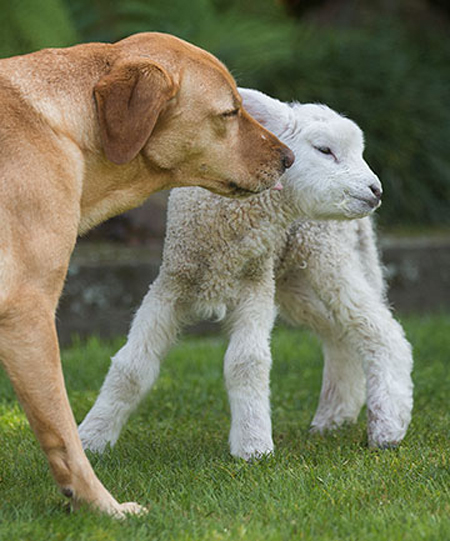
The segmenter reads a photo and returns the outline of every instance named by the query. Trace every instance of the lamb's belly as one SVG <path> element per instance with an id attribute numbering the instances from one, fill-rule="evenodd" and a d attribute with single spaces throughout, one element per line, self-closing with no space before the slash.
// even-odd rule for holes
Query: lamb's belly
<path id="1" fill-rule="evenodd" d="M 198 317 L 213 318 L 223 317 L 227 311 L 233 309 L 248 292 L 248 286 L 258 281 L 267 273 L 267 269 L 273 257 L 271 245 L 261 241 L 255 233 L 255 238 L 250 235 L 232 243 L 229 238 L 222 239 L 222 243 L 215 242 L 208 245 L 206 238 L 200 250 L 198 244 L 195 250 L 185 252 L 175 251 L 166 254 L 165 272 L 170 275 L 172 289 L 178 291 L 178 297 L 190 310 L 195 312 Z"/>
<path id="2" fill-rule="evenodd" d="M 193 287 L 193 300 L 197 300 L 203 303 L 217 304 L 230 306 L 234 305 L 240 294 L 242 281 L 238 275 L 234 274 L 227 274 L 222 272 L 222 273 L 208 276 Z"/>
<path id="3" fill-rule="evenodd" d="M 219 272 L 207 272 L 203 274 L 203 279 L 197 282 L 192 289 L 191 301 L 197 316 L 206 319 L 223 319 L 227 313 L 235 308 L 238 304 L 248 293 L 248 285 L 259 279 L 261 272 L 259 272 L 260 266 L 252 261 L 251 261 L 237 269 L 229 270 L 228 272 L 223 269 Z"/>

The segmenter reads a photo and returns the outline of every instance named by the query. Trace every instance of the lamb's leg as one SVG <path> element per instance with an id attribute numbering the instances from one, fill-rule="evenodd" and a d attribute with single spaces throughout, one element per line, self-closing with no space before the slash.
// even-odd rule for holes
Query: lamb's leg
<path id="1" fill-rule="evenodd" d="M 79 432 L 84 448 L 103 453 L 106 446 L 115 444 L 123 427 L 130 415 L 153 385 L 159 374 L 160 362 L 175 339 L 181 324 L 182 314 L 172 301 L 157 292 L 156 284 L 153 284 L 143 301 L 132 323 L 127 342 L 112 359 L 112 363 L 95 404 L 79 427 Z"/>
<path id="2" fill-rule="evenodd" d="M 232 331 L 228 348 L 225 357 L 224 372 L 231 412 L 231 428 L 229 438 L 231 455 L 249 460 L 253 457 L 259 457 L 273 452 L 269 394 L 269 382 L 271 362 L 271 356 L 269 342 L 275 314 L 273 299 L 268 298 L 267 291 L 260 296 L 258 292 L 249 295 L 234 312 L 232 318 Z"/>
<path id="3" fill-rule="evenodd" d="M 353 282 L 353 288 L 347 292 L 347 304 L 341 306 L 335 315 L 344 334 L 341 340 L 348 345 L 344 348 L 351 353 L 349 359 L 360 358 L 366 377 L 368 421 L 368 437 L 370 446 L 385 447 L 395 446 L 403 439 L 410 421 L 413 401 L 411 373 L 412 365 L 412 354 L 410 345 L 406 339 L 402 328 L 392 315 L 381 299 L 374 299 L 367 289 L 357 292 Z M 331 356 L 327 359 L 327 365 L 333 365 L 333 370 L 323 375 L 326 387 L 339 386 L 339 378 L 354 378 L 356 374 L 351 372 L 351 364 L 347 364 L 347 373 L 342 370 L 343 366 L 339 354 Z M 325 421 L 323 414 L 324 410 L 332 411 L 334 398 L 322 393 L 319 408 L 313 422 L 313 427 L 321 416 L 324 425 L 331 428 L 334 421 L 332 413 Z M 356 376 L 362 381 L 360 373 Z M 354 394 L 350 400 L 356 400 Z M 353 393 L 356 388 L 353 384 Z"/>
<path id="4" fill-rule="evenodd" d="M 362 243 L 361 230 L 359 247 L 350 252 L 345 258 L 335 259 L 335 264 L 321 261 L 321 282 L 315 280 L 319 274 L 312 264 L 308 271 L 309 279 L 332 315 L 330 319 L 334 324 L 333 335 L 338 337 L 341 351 L 348 351 L 348 359 L 360 359 L 366 378 L 368 421 L 368 438 L 370 446 L 385 447 L 395 446 L 403 439 L 410 421 L 413 402 L 411 372 L 413 363 L 411 347 L 404 334 L 403 328 L 394 318 L 386 303 L 380 263 L 374 245 L 373 238 L 367 237 Z M 334 384 L 342 373 L 339 368 L 340 364 L 340 354 L 328 356 L 327 364 L 334 363 Z M 370 221 L 360 221 L 360 228 L 369 228 Z M 358 377 L 349 373 L 347 377 Z M 321 398 L 320 410 L 323 403 Z"/>
<path id="5" fill-rule="evenodd" d="M 361 359 L 351 346 L 338 333 L 336 337 L 336 325 L 330 311 L 315 292 L 308 280 L 306 271 L 296 268 L 292 273 L 288 274 L 277 286 L 277 299 L 281 316 L 295 326 L 307 326 L 320 336 L 323 342 L 324 366 L 322 386 L 318 408 L 312 422 L 312 430 L 321 432 L 339 427 L 345 422 L 355 422 L 364 403 L 366 395 L 366 381 Z"/>
<path id="6" fill-rule="evenodd" d="M 375 317 L 373 322 L 372 339 L 360 344 L 361 353 L 364 358 L 367 384 L 368 435 L 369 445 L 384 448 L 398 445 L 403 438 L 410 422 L 413 403 L 411 372 L 413 363 L 411 346 L 405 337 L 403 329 L 399 323 L 393 318 L 389 310 L 383 306 L 384 310 L 380 309 L 379 318 Z M 367 333 L 363 332 L 360 336 L 363 340 Z"/>
<path id="7" fill-rule="evenodd" d="M 366 399 L 366 380 L 361 360 L 353 349 L 334 337 L 325 341 L 323 349 L 324 353 L 324 367 L 321 393 L 318 407 L 311 425 L 312 431 L 324 432 L 324 431 L 337 428 L 347 422 L 355 422 Z"/>
<path id="8" fill-rule="evenodd" d="M 368 432 L 369 446 L 387 447 L 396 445 L 403 439 L 410 421 L 413 402 L 411 372 L 413 365 L 411 347 L 405 337 L 401 325 L 395 320 L 380 293 L 370 286 L 361 272 L 357 271 L 356 262 L 353 267 L 342 268 L 338 279 L 333 281 L 329 280 L 327 289 L 322 289 L 322 298 L 329 308 L 336 326 L 335 335 L 341 334 L 340 340 L 346 344 L 345 349 L 352 352 L 350 359 L 359 358 L 365 371 L 367 386 Z M 341 374 L 339 368 L 340 364 L 339 355 L 328 360 L 335 365 L 334 374 L 336 378 Z"/>
<path id="9" fill-rule="evenodd" d="M 345 257 L 332 254 L 333 245 L 327 245 L 317 254 L 311 256 L 305 269 L 294 269 L 284 276 L 277 285 L 277 297 L 282 315 L 292 322 L 307 324 L 325 339 L 325 367 L 324 380 L 319 407 L 312 425 L 321 429 L 332 428 L 341 417 L 340 411 L 357 413 L 362 399 L 363 372 L 357 366 L 362 366 L 365 375 L 369 424 L 368 429 L 369 442 L 371 446 L 386 447 L 398 444 L 404 436 L 410 421 L 412 406 L 412 352 L 401 326 L 393 317 L 384 300 L 384 292 L 378 283 L 372 284 L 361 263 L 360 254 L 355 250 L 348 250 Z M 379 265 L 378 260 L 372 260 L 372 265 Z M 347 395 L 344 390 L 352 388 Z M 330 345 L 329 336 L 334 337 Z"/>

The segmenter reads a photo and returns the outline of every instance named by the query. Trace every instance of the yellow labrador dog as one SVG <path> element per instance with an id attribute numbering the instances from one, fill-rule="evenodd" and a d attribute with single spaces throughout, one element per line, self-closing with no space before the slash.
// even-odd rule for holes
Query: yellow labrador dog
<path id="1" fill-rule="evenodd" d="M 117 502 L 97 479 L 83 451 L 65 390 L 54 321 L 55 311 L 77 235 L 108 218 L 141 203 L 153 192 L 175 186 L 199 185 L 222 195 L 240 196 L 273 187 L 294 158 L 292 152 L 246 113 L 232 77 L 223 65 L 212 55 L 170 35 L 147 33 L 132 36 L 115 44 L 90 43 L 63 49 L 52 49 L 0 61 L 0 357 L 49 462 L 52 473 L 62 492 L 77 504 L 85 502 L 102 511 L 118 517 L 143 510 L 138 504 Z"/>

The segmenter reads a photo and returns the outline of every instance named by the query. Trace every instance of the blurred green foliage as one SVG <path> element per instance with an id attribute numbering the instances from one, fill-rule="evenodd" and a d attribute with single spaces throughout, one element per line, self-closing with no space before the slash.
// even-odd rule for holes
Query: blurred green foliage
<path id="1" fill-rule="evenodd" d="M 379 213 L 381 223 L 392 225 L 450 225 L 450 41 L 443 29 L 428 28 L 424 25 L 406 26 L 400 18 L 386 18 L 385 13 L 371 20 L 370 25 L 345 27 L 319 26 L 290 16 L 276 0 L 170 0 L 40 0 L 20 0 L 8 3 L 3 0 L 1 25 L 0 56 L 6 56 L 49 46 L 69 45 L 77 41 L 114 41 L 139 31 L 161 31 L 175 34 L 211 51 L 227 64 L 240 85 L 254 87 L 285 100 L 323 102 L 354 119 L 365 131 L 367 146 L 366 157 L 383 182 L 385 190 L 384 204 Z"/>
<path id="2" fill-rule="evenodd" d="M 75 27 L 75 23 L 72 19 L 65 3 L 60 0 L 45 0 L 41 1 L 31 0 L 0 0 L 0 56 L 4 57 L 33 51 L 45 47 L 55 47 L 75 44 L 80 38 Z"/>

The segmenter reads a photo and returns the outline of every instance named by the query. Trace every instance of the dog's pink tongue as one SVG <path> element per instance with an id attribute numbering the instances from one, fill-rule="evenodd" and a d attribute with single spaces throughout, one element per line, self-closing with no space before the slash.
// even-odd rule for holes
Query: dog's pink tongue
<path id="1" fill-rule="evenodd" d="M 283 189 L 283 186 L 279 180 L 273 187 L 272 189 L 274 190 L 278 190 L 278 191 Z"/>

